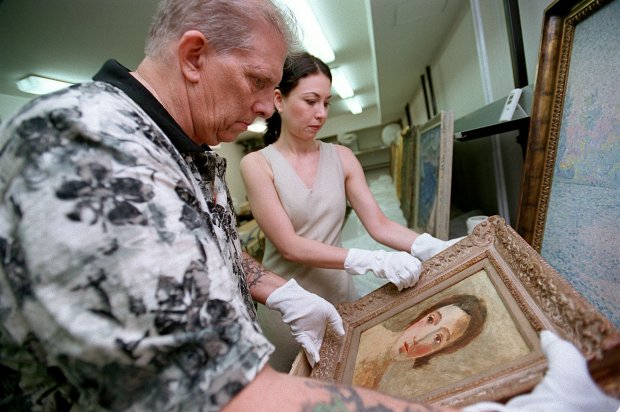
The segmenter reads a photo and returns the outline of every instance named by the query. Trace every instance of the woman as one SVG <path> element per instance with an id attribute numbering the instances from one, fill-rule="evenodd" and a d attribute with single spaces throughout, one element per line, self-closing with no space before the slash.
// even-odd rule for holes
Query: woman
<path id="1" fill-rule="evenodd" d="M 275 272 L 293 278 L 304 288 L 336 304 L 358 298 L 354 290 L 352 279 L 347 274 L 363 274 L 368 271 L 395 284 L 400 289 L 412 286 L 418 281 L 421 265 L 418 259 L 425 259 L 450 245 L 426 234 L 421 236 L 407 228 L 386 218 L 369 190 L 361 165 L 351 150 L 344 146 L 325 143 L 315 138 L 327 119 L 331 93 L 331 74 L 327 65 L 317 58 L 307 53 L 292 54 L 286 59 L 282 79 L 275 93 L 274 102 L 276 113 L 269 119 L 265 140 L 267 147 L 244 157 L 241 162 L 241 171 L 253 215 L 267 239 L 262 265 Z M 288 371 L 299 349 L 277 312 L 259 307 L 259 319 L 264 332 L 277 348 L 271 359 L 272 366 L 281 371 Z M 347 199 L 369 233 L 377 241 L 400 252 L 370 251 L 358 249 L 345 249 L 341 247 L 341 230 L 344 222 Z M 423 254 L 412 253 L 412 244 L 416 251 Z"/>

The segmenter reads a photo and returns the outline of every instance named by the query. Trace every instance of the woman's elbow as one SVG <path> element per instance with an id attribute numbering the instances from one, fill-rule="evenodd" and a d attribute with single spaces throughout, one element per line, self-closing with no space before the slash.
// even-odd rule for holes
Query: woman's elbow
<path id="1" fill-rule="evenodd" d="M 278 251 L 283 258 L 290 261 L 295 262 L 301 262 L 301 257 L 297 250 L 289 245 L 281 247 L 277 247 Z"/>

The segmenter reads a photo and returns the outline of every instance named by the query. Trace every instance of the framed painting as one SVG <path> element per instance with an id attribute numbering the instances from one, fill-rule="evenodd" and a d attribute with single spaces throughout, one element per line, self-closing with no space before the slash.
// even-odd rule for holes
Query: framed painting
<path id="1" fill-rule="evenodd" d="M 500 401 L 532 389 L 542 378 L 546 368 L 546 359 L 540 348 L 539 331 L 549 330 L 574 343 L 591 362 L 596 363 L 599 372 L 593 374 L 605 391 L 617 395 L 620 380 L 617 366 L 620 331 L 561 277 L 499 216 L 494 216 L 476 226 L 472 234 L 424 263 L 420 279 L 415 287 L 399 292 L 392 284 L 388 284 L 354 302 L 342 304 L 337 307 L 345 325 L 345 336 L 340 337 L 330 331 L 326 335 L 320 353 L 321 361 L 310 371 L 310 376 L 322 380 L 358 385 L 396 396 L 439 406 L 462 407 L 479 401 Z"/>
<path id="2" fill-rule="evenodd" d="M 620 65 L 617 60 L 620 55 L 620 0 L 561 0 L 553 3 L 545 10 L 537 77 L 534 89 L 530 126 L 518 215 L 515 227 L 518 233 L 577 290 L 618 327 L 620 327 L 620 275 L 620 140 L 618 126 L 620 122 Z"/>
<path id="3" fill-rule="evenodd" d="M 437 238 L 447 240 L 449 235 L 450 203 L 452 165 L 454 119 L 452 111 L 441 111 L 428 122 L 421 126 L 417 134 L 415 145 L 415 158 L 416 170 L 414 184 L 414 214 L 413 226 L 417 231 L 426 232 Z"/>
<path id="4" fill-rule="evenodd" d="M 402 199 L 401 188 L 402 172 L 403 142 L 403 138 L 402 134 L 399 134 L 390 147 L 390 173 L 393 180 L 396 193 L 398 199 L 401 200 Z"/>
<path id="5" fill-rule="evenodd" d="M 400 190 L 401 195 L 400 200 L 401 209 L 408 226 L 411 226 L 413 219 L 412 211 L 413 193 L 413 189 L 415 173 L 414 141 L 417 131 L 415 128 L 408 128 L 402 136 L 403 141 L 402 152 L 402 163 L 400 171 L 401 177 L 400 182 L 401 187 Z"/>

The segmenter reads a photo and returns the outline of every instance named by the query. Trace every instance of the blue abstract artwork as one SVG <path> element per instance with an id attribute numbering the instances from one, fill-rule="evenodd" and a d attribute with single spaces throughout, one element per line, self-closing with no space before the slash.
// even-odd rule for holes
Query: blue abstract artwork
<path id="1" fill-rule="evenodd" d="M 437 126 L 426 131 L 421 134 L 420 139 L 419 157 L 418 161 L 419 167 L 419 186 L 417 216 L 417 227 L 426 228 L 431 221 L 433 208 L 437 197 L 440 153 L 440 123 Z"/>

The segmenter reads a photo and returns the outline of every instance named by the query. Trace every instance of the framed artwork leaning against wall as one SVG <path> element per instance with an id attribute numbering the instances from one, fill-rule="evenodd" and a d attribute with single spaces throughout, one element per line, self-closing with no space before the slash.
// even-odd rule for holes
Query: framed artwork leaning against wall
<path id="1" fill-rule="evenodd" d="M 537 76 L 532 101 L 531 119 L 516 229 L 518 233 L 576 289 L 620 329 L 620 225 L 620 89 L 618 85 L 620 79 L 620 0 L 558 0 L 545 9 Z"/>
<path id="2" fill-rule="evenodd" d="M 413 151 L 415 171 L 413 182 L 413 228 L 420 233 L 425 232 L 444 240 L 448 240 L 449 234 L 450 206 L 454 125 L 454 116 L 452 111 L 442 111 L 416 130 Z"/>
<path id="3" fill-rule="evenodd" d="M 420 280 L 415 287 L 400 292 L 390 283 L 356 301 L 337 306 L 345 325 L 345 337 L 339 337 L 328 331 L 320 352 L 321 360 L 311 371 L 310 376 L 318 379 L 368 387 L 391 395 L 436 405 L 460 407 L 480 401 L 499 401 L 530 390 L 541 380 L 546 368 L 546 360 L 540 348 L 539 331 L 550 330 L 573 343 L 601 370 L 599 384 L 617 396 L 620 372 L 614 371 L 618 361 L 609 363 L 609 353 L 617 355 L 620 344 L 620 331 L 566 282 L 499 216 L 494 216 L 476 226 L 472 234 L 424 263 Z"/>

